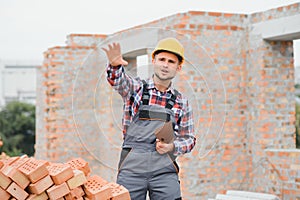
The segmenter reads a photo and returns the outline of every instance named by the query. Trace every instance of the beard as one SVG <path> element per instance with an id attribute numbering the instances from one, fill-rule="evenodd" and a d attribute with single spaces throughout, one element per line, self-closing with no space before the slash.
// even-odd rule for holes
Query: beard
<path id="1" fill-rule="evenodd" d="M 163 81 L 167 81 L 171 80 L 176 76 L 174 75 L 169 75 L 165 77 L 161 76 L 158 72 L 155 72 L 154 74 L 159 80 Z"/>

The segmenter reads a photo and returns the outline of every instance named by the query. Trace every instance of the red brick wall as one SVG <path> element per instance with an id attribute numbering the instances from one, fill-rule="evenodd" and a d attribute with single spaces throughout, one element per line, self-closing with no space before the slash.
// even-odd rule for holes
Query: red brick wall
<path id="1" fill-rule="evenodd" d="M 195 11 L 181 13 L 113 34 L 109 37 L 123 42 L 123 50 L 128 53 L 136 51 L 139 43 L 149 54 L 159 38 L 169 35 L 176 36 L 186 47 L 186 62 L 175 83 L 181 91 L 189 97 L 194 110 L 197 144 L 193 152 L 178 158 L 181 169 L 180 174 L 184 199 L 206 199 L 230 189 L 240 189 L 273 193 L 287 200 L 295 196 L 288 188 L 291 183 L 294 191 L 299 192 L 293 169 L 286 177 L 280 163 L 273 160 L 282 159 L 280 153 L 271 153 L 265 149 L 280 149 L 283 153 L 295 148 L 294 134 L 295 108 L 293 90 L 294 78 L 294 70 L 292 62 L 292 41 L 263 41 L 261 36 L 251 32 L 251 28 L 254 23 L 296 14 L 300 11 L 300 3 L 264 12 L 247 15 Z M 71 158 L 80 156 L 89 162 L 92 171 L 110 181 L 115 179 L 120 147 L 122 142 L 121 125 L 122 106 L 120 96 L 110 88 L 105 79 L 105 58 L 103 52 L 96 46 L 101 47 L 110 39 L 104 35 L 87 35 L 73 34 L 68 36 L 67 46 L 49 48 L 45 53 L 44 65 L 39 71 L 38 83 L 37 130 L 36 157 L 57 161 L 65 161 Z M 128 70 L 132 73 L 136 73 L 135 59 L 126 54 L 131 66 Z M 296 159 L 290 159 L 286 167 L 296 169 L 298 164 Z"/>
<path id="2" fill-rule="evenodd" d="M 265 162 L 264 169 L 266 171 L 266 175 L 268 175 L 268 179 L 266 179 L 269 183 L 265 189 L 266 190 L 271 193 L 278 192 L 278 195 L 283 199 L 292 200 L 300 198 L 300 177 L 299 173 L 300 167 L 300 151 L 297 149 L 269 149 L 265 151 L 267 158 Z M 259 179 L 256 181 L 260 181 L 259 178 L 261 177 L 256 177 Z"/>

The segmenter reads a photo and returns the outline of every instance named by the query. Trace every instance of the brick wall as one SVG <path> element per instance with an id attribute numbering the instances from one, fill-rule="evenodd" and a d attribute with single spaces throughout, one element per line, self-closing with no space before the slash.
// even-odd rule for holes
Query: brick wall
<path id="1" fill-rule="evenodd" d="M 92 171 L 110 181 L 115 180 L 116 170 L 122 138 L 121 129 L 121 98 L 108 85 L 105 78 L 105 56 L 99 47 L 114 39 L 121 42 L 126 59 L 131 63 L 127 70 L 136 75 L 136 55 L 149 54 L 159 38 L 171 35 L 177 37 L 186 47 L 186 63 L 174 84 L 189 98 L 194 110 L 197 145 L 192 153 L 179 158 L 181 183 L 184 199 L 206 199 L 230 189 L 240 189 L 273 193 L 285 199 L 292 199 L 299 190 L 297 176 L 295 172 L 299 164 L 297 159 L 289 159 L 285 166 L 281 166 L 279 161 L 286 159 L 286 155 L 296 155 L 294 136 L 295 109 L 294 94 L 294 70 L 292 60 L 292 41 L 264 41 L 259 34 L 252 32 L 253 24 L 292 15 L 299 13 L 300 3 L 248 15 L 194 11 L 180 13 L 110 35 L 90 35 L 72 34 L 68 36 L 66 46 L 49 48 L 45 53 L 44 65 L 39 69 L 38 86 L 36 157 L 63 162 L 73 157 L 83 157 L 90 164 Z M 289 184 L 294 189 L 290 190 Z M 273 151 L 268 149 L 279 149 Z"/>
<path id="2" fill-rule="evenodd" d="M 297 149 L 267 149 L 265 152 L 267 157 L 265 162 L 264 169 L 267 173 L 269 179 L 264 179 L 270 183 L 266 185 L 265 191 L 272 193 L 278 192 L 278 195 L 282 197 L 282 199 L 286 199 L 290 200 L 299 199 L 300 197 L 300 179 L 299 175 L 300 165 L 300 151 Z M 260 181 L 261 177 L 258 177 L 257 181 Z"/>

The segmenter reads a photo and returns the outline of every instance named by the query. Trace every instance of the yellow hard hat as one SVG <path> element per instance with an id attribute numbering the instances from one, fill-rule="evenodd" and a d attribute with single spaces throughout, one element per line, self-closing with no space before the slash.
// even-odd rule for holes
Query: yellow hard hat
<path id="1" fill-rule="evenodd" d="M 176 54 L 179 59 L 179 63 L 181 64 L 184 60 L 184 48 L 182 44 L 175 38 L 168 37 L 170 38 L 167 38 L 160 40 L 152 53 L 152 57 L 154 60 L 155 55 L 159 52 L 162 51 L 166 51 Z"/>

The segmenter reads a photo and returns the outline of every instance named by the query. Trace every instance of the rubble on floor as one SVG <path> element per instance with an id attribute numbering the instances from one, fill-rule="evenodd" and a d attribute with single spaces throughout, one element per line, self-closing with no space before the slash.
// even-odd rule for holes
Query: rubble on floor
<path id="1" fill-rule="evenodd" d="M 113 182 L 109 182 L 97 175 L 91 175 L 91 171 L 87 162 L 81 158 L 75 158 L 70 160 L 65 163 L 54 163 L 43 160 L 39 160 L 32 157 L 24 156 L 18 157 L 9 157 L 0 160 L 0 194 L 1 200 L 11 200 L 15 199 L 20 200 L 71 200 L 75 199 L 80 200 L 130 200 L 130 196 L 128 190 L 119 184 Z"/>
<path id="2" fill-rule="evenodd" d="M 217 194 L 215 198 L 210 198 L 207 200 L 280 200 L 280 198 L 276 196 L 271 194 L 254 192 L 246 191 L 233 190 L 229 190 L 225 193 L 227 194 Z"/>

